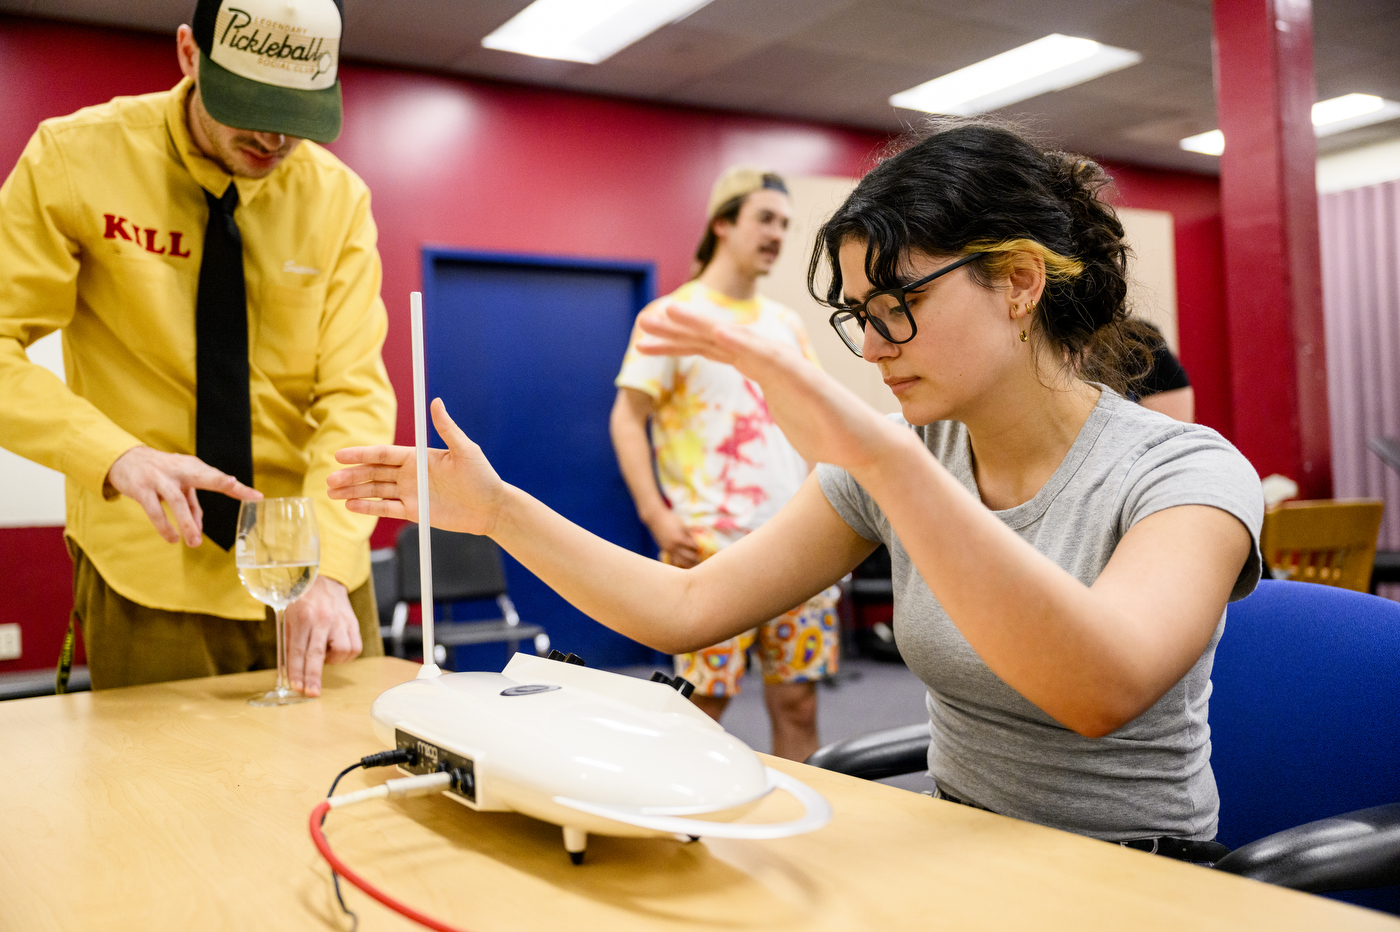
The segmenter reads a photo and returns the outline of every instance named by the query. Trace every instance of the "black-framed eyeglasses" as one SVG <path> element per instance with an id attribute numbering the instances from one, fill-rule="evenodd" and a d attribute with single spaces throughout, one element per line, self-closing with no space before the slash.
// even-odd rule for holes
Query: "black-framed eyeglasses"
<path id="1" fill-rule="evenodd" d="M 849 349 L 858 356 L 862 356 L 864 333 L 867 322 L 872 325 L 885 341 L 895 344 L 907 343 L 916 336 L 917 328 L 906 300 L 907 293 L 923 287 L 940 277 L 986 254 L 982 251 L 966 255 L 920 279 L 907 285 L 869 295 L 866 300 L 853 306 L 839 308 L 829 317 L 829 322 Z"/>

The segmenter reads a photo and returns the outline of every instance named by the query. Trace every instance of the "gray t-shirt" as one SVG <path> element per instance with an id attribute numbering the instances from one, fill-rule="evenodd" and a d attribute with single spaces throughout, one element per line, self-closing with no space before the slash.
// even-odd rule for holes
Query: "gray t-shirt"
<path id="1" fill-rule="evenodd" d="M 843 519 L 862 537 L 887 544 L 892 556 L 895 636 L 905 661 L 927 686 L 931 730 L 930 775 L 947 793 L 1002 814 L 1111 841 L 1163 836 L 1207 840 L 1217 833 L 1218 795 L 1211 768 L 1207 710 L 1214 653 L 1225 623 L 1223 615 L 1205 652 L 1188 673 L 1146 712 L 1106 737 L 1091 740 L 1063 727 L 997 677 L 964 639 L 912 563 L 880 507 L 846 471 L 824 463 L 817 470 L 824 494 Z M 1249 530 L 1255 544 L 1229 598 L 1236 601 L 1252 591 L 1260 577 L 1259 535 L 1264 508 L 1259 477 L 1246 459 L 1216 431 L 1151 412 L 1106 389 L 1058 469 L 1032 500 L 994 515 L 1083 584 L 1093 584 L 1128 528 L 1151 514 L 1177 505 L 1211 505 L 1237 517 Z M 932 453 L 965 487 L 976 493 L 967 428 L 959 422 L 945 421 L 914 428 Z"/>

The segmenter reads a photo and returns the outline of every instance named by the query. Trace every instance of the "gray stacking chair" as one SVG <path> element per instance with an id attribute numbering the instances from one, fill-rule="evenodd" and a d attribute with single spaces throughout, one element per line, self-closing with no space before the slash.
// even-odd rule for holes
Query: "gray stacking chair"
<path id="1" fill-rule="evenodd" d="M 394 617 L 396 607 L 400 600 L 399 593 L 397 553 L 394 548 L 378 548 L 371 551 L 371 576 L 379 619 L 381 637 L 386 637 L 390 629 L 389 621 Z"/>
<path id="2" fill-rule="evenodd" d="M 447 647 L 504 642 L 512 653 L 519 649 L 520 641 L 531 641 L 536 654 L 542 656 L 548 653 L 550 641 L 542 626 L 522 622 L 509 596 L 499 548 L 490 538 L 435 529 L 431 531 L 433 566 L 433 599 L 438 604 L 493 599 L 501 614 L 496 619 L 461 622 L 436 622 L 434 632 L 440 655 L 435 661 L 442 662 Z M 421 629 L 407 626 L 409 603 L 421 600 L 418 527 L 408 524 L 400 532 L 396 545 L 397 593 L 390 624 L 382 629 L 387 653 L 404 657 L 409 644 L 421 644 Z"/>

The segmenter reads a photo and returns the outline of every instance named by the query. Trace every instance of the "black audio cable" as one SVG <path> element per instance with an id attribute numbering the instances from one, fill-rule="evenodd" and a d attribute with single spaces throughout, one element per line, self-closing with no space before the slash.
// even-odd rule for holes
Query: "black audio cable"
<path id="1" fill-rule="evenodd" d="M 364 769 L 401 764 L 415 765 L 417 761 L 416 751 L 400 748 L 365 756 L 357 763 L 345 768 L 335 777 L 327 794 L 327 798 L 333 796 L 341 779 L 357 769 Z M 352 919 L 351 932 L 358 930 L 358 917 L 353 911 L 349 910 L 344 901 L 337 872 L 332 868 L 332 876 L 336 898 L 343 912 Z"/>

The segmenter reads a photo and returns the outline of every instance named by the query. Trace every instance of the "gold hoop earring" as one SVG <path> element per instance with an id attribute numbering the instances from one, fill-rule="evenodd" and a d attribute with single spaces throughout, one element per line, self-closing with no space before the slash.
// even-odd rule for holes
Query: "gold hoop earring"
<path id="1" fill-rule="evenodd" d="M 1020 332 L 1020 341 L 1024 343 L 1028 341 L 1028 334 L 1026 330 L 1022 329 Z"/>

